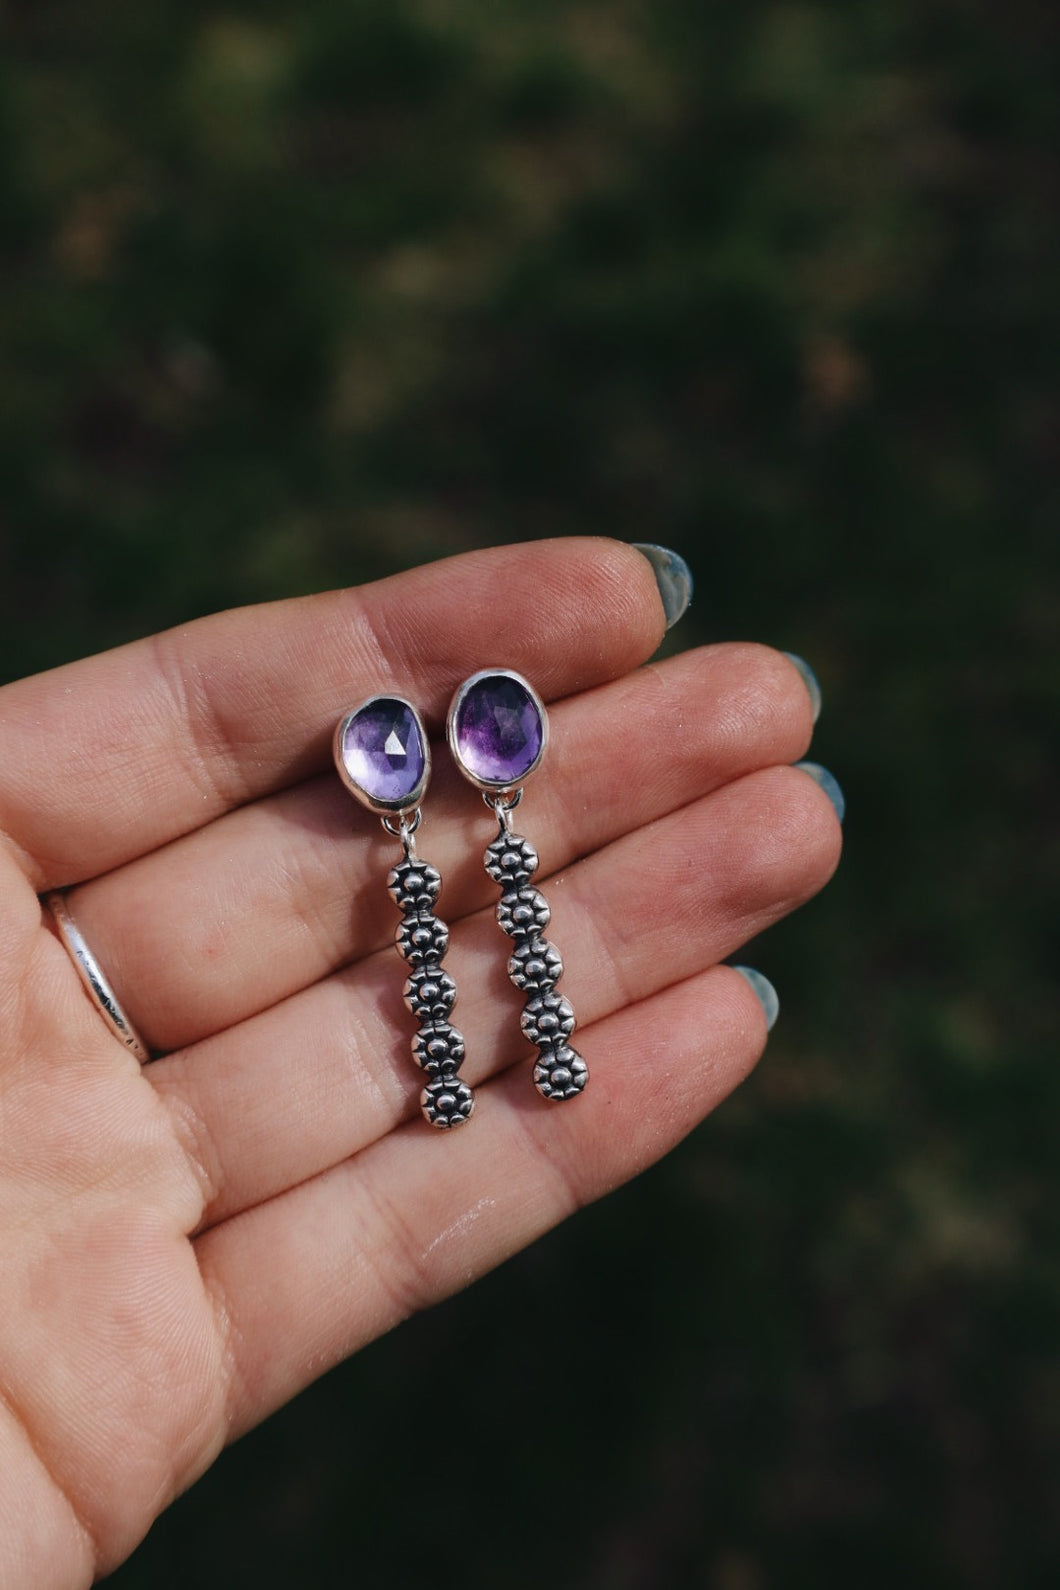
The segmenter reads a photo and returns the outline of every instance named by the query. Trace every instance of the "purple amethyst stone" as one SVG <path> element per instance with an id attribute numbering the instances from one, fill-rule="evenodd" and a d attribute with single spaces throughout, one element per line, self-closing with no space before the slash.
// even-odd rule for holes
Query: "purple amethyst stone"
<path id="1" fill-rule="evenodd" d="M 348 784 L 371 803 L 392 810 L 402 810 L 416 805 L 423 792 L 427 767 L 426 747 L 420 724 L 412 707 L 400 698 L 374 697 L 343 721 L 336 749 L 340 767 Z"/>
<path id="2" fill-rule="evenodd" d="M 496 789 L 515 788 L 536 767 L 543 751 L 546 731 L 544 709 L 531 688 L 517 676 L 499 672 L 486 674 L 472 680 L 457 698 L 450 728 L 451 743 L 462 768 L 474 782 Z"/>

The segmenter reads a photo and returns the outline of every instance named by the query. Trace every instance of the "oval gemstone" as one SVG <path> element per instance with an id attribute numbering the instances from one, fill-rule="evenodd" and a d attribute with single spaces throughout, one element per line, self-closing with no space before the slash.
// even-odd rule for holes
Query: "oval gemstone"
<path id="1" fill-rule="evenodd" d="M 409 703 L 397 698 L 375 697 L 348 718 L 342 733 L 339 752 L 344 769 L 350 781 L 371 800 L 393 806 L 403 802 L 414 805 L 422 792 L 426 760 L 426 750 L 417 719 Z"/>
<path id="2" fill-rule="evenodd" d="M 453 726 L 453 739 L 456 752 L 470 778 L 497 788 L 509 788 L 518 785 L 536 765 L 542 753 L 545 729 L 544 709 L 534 694 L 524 682 L 506 673 L 496 673 L 483 676 L 469 685 L 457 704 Z"/>

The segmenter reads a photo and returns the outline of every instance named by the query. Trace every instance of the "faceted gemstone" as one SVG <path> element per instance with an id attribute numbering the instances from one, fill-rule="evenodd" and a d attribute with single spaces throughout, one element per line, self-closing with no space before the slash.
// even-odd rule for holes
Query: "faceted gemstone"
<path id="1" fill-rule="evenodd" d="M 415 805 L 415 795 L 424 778 L 425 748 L 415 716 L 407 703 L 394 698 L 376 697 L 350 718 L 342 735 L 340 750 L 343 764 L 349 777 L 371 800 L 392 803 L 408 800 Z"/>
<path id="2" fill-rule="evenodd" d="M 544 736 L 544 723 L 542 709 L 526 686 L 518 680 L 503 674 L 485 675 L 469 687 L 457 707 L 454 723 L 456 747 L 460 758 L 471 777 L 500 789 L 517 786 L 533 767 L 541 754 Z"/>

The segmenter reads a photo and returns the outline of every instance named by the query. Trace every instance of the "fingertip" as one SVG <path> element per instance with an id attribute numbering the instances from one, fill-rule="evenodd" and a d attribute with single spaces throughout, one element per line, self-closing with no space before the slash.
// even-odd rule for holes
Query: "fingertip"
<path id="1" fill-rule="evenodd" d="M 563 547 L 567 579 L 576 579 L 585 616 L 584 625 L 586 632 L 597 631 L 601 647 L 622 648 L 623 666 L 612 670 L 616 674 L 637 666 L 651 656 L 684 608 L 669 575 L 660 573 L 656 564 L 640 546 L 611 538 L 585 537 L 552 544 Z"/>
<path id="2" fill-rule="evenodd" d="M 682 556 L 671 549 L 654 543 L 631 543 L 633 547 L 642 554 L 651 567 L 662 606 L 667 630 L 671 629 L 684 615 L 690 605 L 693 593 L 693 578 L 688 564 Z"/>
<path id="3" fill-rule="evenodd" d="M 813 723 L 816 724 L 820 716 L 823 700 L 820 684 L 814 671 L 808 662 L 796 653 L 785 651 L 781 654 L 792 664 L 798 673 L 805 687 L 811 703 Z"/>
<path id="4" fill-rule="evenodd" d="M 780 1007 L 779 997 L 773 984 L 758 970 L 746 965 L 739 964 L 731 966 L 746 982 L 754 993 L 762 1009 L 765 1019 L 767 1033 L 772 1031 L 778 1018 Z"/>
<path id="5" fill-rule="evenodd" d="M 845 796 L 835 776 L 821 764 L 811 761 L 804 760 L 793 764 L 797 769 L 805 774 L 822 789 L 831 803 L 840 824 L 844 822 L 846 807 Z"/>
<path id="6" fill-rule="evenodd" d="M 629 544 L 611 538 L 587 536 L 547 539 L 479 554 L 492 601 L 479 629 L 480 666 L 511 666 L 525 673 L 547 699 L 568 695 L 632 671 L 654 654 L 667 628 L 666 617 L 652 565 Z M 504 656 L 495 656 L 497 643 L 488 639 L 501 622 L 505 633 Z"/>

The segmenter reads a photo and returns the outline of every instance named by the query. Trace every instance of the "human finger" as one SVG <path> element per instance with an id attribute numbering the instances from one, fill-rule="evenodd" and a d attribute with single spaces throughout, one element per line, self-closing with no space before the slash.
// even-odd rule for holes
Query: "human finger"
<path id="1" fill-rule="evenodd" d="M 839 831 L 833 807 L 815 784 L 793 768 L 773 768 L 754 773 L 606 847 L 553 880 L 547 892 L 553 915 L 548 932 L 562 950 L 565 969 L 561 986 L 586 1029 L 721 960 L 823 887 L 839 859 Z M 421 1078 L 411 1056 L 412 1025 L 401 999 L 402 969 L 388 949 L 218 1037 L 156 1063 L 149 1073 L 171 1111 L 205 1192 L 204 1224 L 216 1223 L 352 1156 L 417 1114 Z M 459 980 L 461 998 L 453 1018 L 466 1040 L 465 1080 L 476 1086 L 510 1064 L 519 1063 L 529 1096 L 529 1049 L 519 1030 L 520 998 L 506 981 L 507 944 L 488 908 L 457 927 L 448 964 Z M 477 1114 L 460 1134 L 483 1130 Z M 568 1108 L 537 1103 L 546 1115 Z"/>
<path id="2" fill-rule="evenodd" d="M 396 919 L 382 883 L 396 849 L 375 821 L 355 807 L 335 776 L 324 776 L 224 816 L 210 826 L 73 891 L 70 907 L 122 997 L 128 1015 L 153 1048 L 166 1050 L 187 1044 L 255 1014 L 392 938 Z M 555 704 L 548 758 L 527 793 L 527 823 L 542 859 L 542 876 L 758 767 L 801 757 L 812 733 L 812 704 L 801 677 L 784 656 L 765 647 L 743 644 L 710 647 L 669 660 Z M 488 899 L 492 887 L 480 864 L 490 833 L 490 816 L 442 754 L 427 807 L 420 848 L 445 878 L 441 913 L 451 922 Z"/>
<path id="3" fill-rule="evenodd" d="M 763 1011 L 747 983 L 729 968 L 714 968 L 586 1031 L 583 1048 L 595 1073 L 593 1086 L 570 1107 L 543 1110 L 520 1074 L 506 1072 L 481 1091 L 476 1129 L 442 1137 L 410 1123 L 323 1175 L 207 1231 L 196 1242 L 198 1261 L 226 1337 L 230 1372 L 227 1413 L 234 1438 L 331 1366 L 410 1314 L 460 1289 L 585 1204 L 625 1181 L 666 1153 L 747 1074 L 761 1051 L 766 1033 Z"/>
<path id="4" fill-rule="evenodd" d="M 604 539 L 573 538 L 476 551 L 357 588 L 224 613 L 0 689 L 0 738 L 4 745 L 4 777 L 0 795 L 0 829 L 17 848 L 37 893 L 101 874 L 199 827 L 224 812 L 305 778 L 327 765 L 333 721 L 349 702 L 387 689 L 413 696 L 434 724 L 440 723 L 454 681 L 494 657 L 532 677 L 547 700 L 626 673 L 655 651 L 666 622 L 653 568 L 636 548 Z"/>

